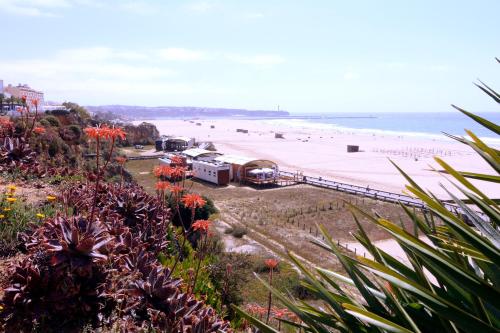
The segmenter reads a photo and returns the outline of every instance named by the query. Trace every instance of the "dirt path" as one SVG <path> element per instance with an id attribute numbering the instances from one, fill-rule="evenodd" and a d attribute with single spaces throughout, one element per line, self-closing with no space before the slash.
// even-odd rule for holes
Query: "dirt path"
<path id="1" fill-rule="evenodd" d="M 298 268 L 293 261 L 289 258 L 287 253 L 289 249 L 288 249 L 286 245 L 279 241 L 271 238 L 253 227 L 249 225 L 244 224 L 238 221 L 238 219 L 226 211 L 225 211 L 222 218 L 223 222 L 224 223 L 234 228 L 238 226 L 246 228 L 248 232 L 244 237 L 246 237 L 250 240 L 256 243 L 263 249 L 269 253 L 291 264 L 296 270 L 300 272 Z M 310 260 L 295 252 L 292 252 L 294 256 L 308 267 L 313 268 L 318 266 Z"/>

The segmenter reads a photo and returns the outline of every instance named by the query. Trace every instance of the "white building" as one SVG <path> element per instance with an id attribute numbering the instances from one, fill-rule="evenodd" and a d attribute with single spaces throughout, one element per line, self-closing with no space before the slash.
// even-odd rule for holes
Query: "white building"
<path id="1" fill-rule="evenodd" d="M 226 163 L 214 161 L 193 160 L 192 164 L 193 176 L 195 178 L 216 184 L 217 185 L 226 185 L 229 183 L 230 165 Z"/>
<path id="2" fill-rule="evenodd" d="M 32 111 L 35 109 L 34 100 L 38 100 L 38 111 L 43 113 L 44 97 L 44 93 L 33 89 L 26 84 L 14 86 L 10 84 L 3 88 L 5 92 L 9 93 L 14 97 L 19 98 L 26 97 L 27 106 L 28 105 Z M 2 84 L 3 86 L 3 81 Z"/>

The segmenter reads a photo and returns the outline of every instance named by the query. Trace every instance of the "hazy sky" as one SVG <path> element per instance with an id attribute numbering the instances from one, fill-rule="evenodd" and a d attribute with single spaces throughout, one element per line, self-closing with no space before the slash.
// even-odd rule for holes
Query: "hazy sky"
<path id="1" fill-rule="evenodd" d="M 292 112 L 319 112 L 452 111 L 448 104 L 455 103 L 475 111 L 492 111 L 496 105 L 471 85 L 478 77 L 500 90 L 500 66 L 493 59 L 500 56 L 500 0 L 444 1 L 281 1 L 273 0 L 255 1 L 166 1 L 42 0 L 0 0 L 0 16 L 2 24 L 0 62 L 0 78 L 6 83 L 27 83 L 46 92 L 46 100 L 72 100 L 84 105 L 113 104 L 234 107 L 253 109 L 276 109 L 277 105 Z"/>

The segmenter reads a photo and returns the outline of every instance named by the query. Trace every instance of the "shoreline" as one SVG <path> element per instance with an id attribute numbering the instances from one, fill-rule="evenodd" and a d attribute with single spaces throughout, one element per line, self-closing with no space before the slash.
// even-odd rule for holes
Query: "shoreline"
<path id="1" fill-rule="evenodd" d="M 212 141 L 219 152 L 273 160 L 278 164 L 280 169 L 294 172 L 298 171 L 311 176 L 320 176 L 334 180 L 399 193 L 403 192 L 406 182 L 389 160 L 393 160 L 419 184 L 442 198 L 447 199 L 446 191 L 438 183 L 446 184 L 447 189 L 459 194 L 453 187 L 448 185 L 445 175 L 432 172 L 432 168 L 440 169 L 433 160 L 433 156 L 439 156 L 459 170 L 487 173 L 491 171 L 489 166 L 468 147 L 455 141 L 432 139 L 401 135 L 397 136 L 361 133 L 352 131 L 333 130 L 326 128 L 311 128 L 292 126 L 282 123 L 270 123 L 265 120 L 209 119 L 186 120 L 178 119 L 144 120 L 154 124 L 162 135 L 173 135 L 195 137 L 197 142 Z M 492 184 L 472 180 L 489 195 L 500 196 L 500 189 Z M 346 145 L 359 145 L 360 153 L 347 153 Z M 248 129 L 248 134 L 237 133 L 236 128 Z M 278 139 L 274 137 L 275 133 L 283 133 L 284 139 Z M 140 120 L 133 123 L 139 123 L 144 121 Z"/>

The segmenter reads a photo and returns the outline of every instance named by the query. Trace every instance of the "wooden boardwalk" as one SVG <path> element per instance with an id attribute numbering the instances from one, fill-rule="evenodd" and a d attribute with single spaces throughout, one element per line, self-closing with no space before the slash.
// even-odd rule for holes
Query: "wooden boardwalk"
<path id="1" fill-rule="evenodd" d="M 323 177 L 315 177 L 303 175 L 299 175 L 296 173 L 280 170 L 279 172 L 280 176 L 296 177 L 297 182 L 334 190 L 384 201 L 388 202 L 399 203 L 399 202 L 409 207 L 413 207 L 427 211 L 428 209 L 427 205 L 422 201 L 420 199 L 405 195 L 371 188 L 339 182 L 322 178 Z M 455 214 L 466 214 L 461 208 L 456 205 L 444 202 L 443 205 L 451 212 Z M 481 212 L 477 212 L 485 221 L 489 220 L 486 215 Z"/>

